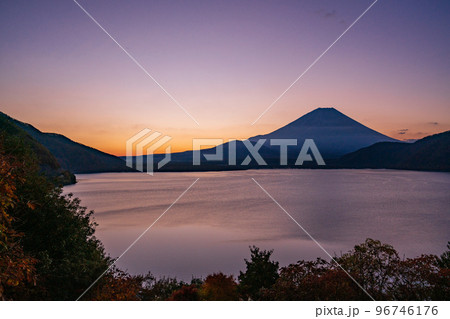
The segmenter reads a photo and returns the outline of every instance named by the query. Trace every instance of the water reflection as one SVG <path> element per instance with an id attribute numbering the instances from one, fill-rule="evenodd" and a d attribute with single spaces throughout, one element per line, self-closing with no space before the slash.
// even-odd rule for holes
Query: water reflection
<path id="1" fill-rule="evenodd" d="M 77 175 L 79 183 L 65 188 L 65 192 L 71 192 L 82 199 L 82 204 L 95 211 L 95 218 L 98 224 L 97 235 L 105 245 L 107 251 L 114 257 L 120 255 L 196 178 L 200 179 L 117 264 L 133 273 L 141 273 L 150 270 L 157 275 L 169 275 L 188 280 L 192 275 L 199 276 L 218 271 L 235 274 L 244 267 L 243 258 L 249 256 L 248 246 L 254 244 L 266 249 L 275 249 L 274 257 L 283 265 L 302 259 L 309 259 L 326 256 L 250 178 L 255 178 L 297 221 L 329 251 L 338 254 L 371 237 L 393 244 L 402 255 L 413 256 L 423 253 L 441 253 L 449 239 L 450 173 L 415 172 L 384 170 L 254 170 L 250 171 L 190 173 L 160 173 L 153 176 L 137 173 L 116 173 Z"/>

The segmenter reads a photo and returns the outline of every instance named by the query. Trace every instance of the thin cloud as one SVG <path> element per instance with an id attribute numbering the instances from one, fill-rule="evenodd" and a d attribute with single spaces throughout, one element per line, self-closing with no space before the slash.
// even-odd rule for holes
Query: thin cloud
<path id="1" fill-rule="evenodd" d="M 320 9 L 316 11 L 316 15 L 317 14 L 324 18 L 332 18 L 336 17 L 337 13 L 337 11 L 335 9 L 331 10 Z"/>
<path id="2" fill-rule="evenodd" d="M 324 17 L 327 18 L 331 18 L 335 16 L 336 16 L 336 10 L 331 10 L 333 11 L 327 12 L 325 13 Z"/>

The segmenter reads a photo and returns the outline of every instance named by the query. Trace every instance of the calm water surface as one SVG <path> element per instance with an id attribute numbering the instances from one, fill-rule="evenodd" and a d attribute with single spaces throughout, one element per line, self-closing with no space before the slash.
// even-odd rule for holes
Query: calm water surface
<path id="1" fill-rule="evenodd" d="M 244 269 L 244 259 L 249 257 L 249 244 L 265 249 L 274 249 L 274 257 L 283 266 L 301 259 L 329 258 L 251 179 L 257 180 L 330 254 L 339 254 L 370 237 L 392 244 L 402 256 L 414 257 L 423 253 L 439 254 L 444 251 L 450 236 L 450 174 L 442 173 L 382 170 L 286 170 L 260 170 L 225 172 L 181 173 L 157 173 L 153 176 L 141 173 L 112 173 L 77 175 L 78 183 L 64 188 L 65 193 L 72 193 L 81 199 L 83 205 L 95 211 L 95 221 L 99 224 L 96 234 L 112 257 L 117 257 L 149 226 L 153 223 L 197 177 L 201 179 L 117 262 L 119 267 L 133 273 L 144 273 L 149 271 L 158 276 L 167 275 L 186 280 L 218 271 L 230 274 L 237 274 Z"/>

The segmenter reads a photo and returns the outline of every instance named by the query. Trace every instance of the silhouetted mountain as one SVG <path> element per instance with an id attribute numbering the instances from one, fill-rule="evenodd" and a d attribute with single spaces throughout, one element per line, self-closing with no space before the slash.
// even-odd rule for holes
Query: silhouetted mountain
<path id="1" fill-rule="evenodd" d="M 201 150 L 201 166 L 192 166 L 194 152 L 190 151 L 172 154 L 172 161 L 161 170 L 215 170 L 282 167 L 280 163 L 280 146 L 271 145 L 270 140 L 277 139 L 288 139 L 297 141 L 297 146 L 288 146 L 288 167 L 296 167 L 295 162 L 306 139 L 313 139 L 320 153 L 325 160 L 337 159 L 343 155 L 371 145 L 378 142 L 396 142 L 396 140 L 370 129 L 333 108 L 318 108 L 281 128 L 268 134 L 255 136 L 247 139 L 253 144 L 262 139 L 266 140 L 258 152 L 268 165 L 258 165 L 254 159 L 247 165 L 241 165 L 245 158 L 250 154 L 243 141 L 236 141 L 236 165 L 228 165 L 229 143 L 222 144 L 224 160 L 218 161 L 206 161 L 204 155 L 217 153 L 217 147 Z M 312 162 L 304 162 L 303 167 L 317 167 L 316 161 Z M 162 160 L 163 155 L 154 155 L 155 162 Z"/>
<path id="2" fill-rule="evenodd" d="M 229 161 L 230 149 L 230 141 L 219 146 L 201 150 L 202 151 L 187 151 L 171 154 L 171 161 L 161 169 L 154 167 L 154 171 L 213 171 L 230 170 L 256 168 L 260 166 L 252 159 L 248 165 L 241 165 L 241 164 L 249 154 L 248 150 L 243 141 L 236 140 L 234 146 L 236 156 L 234 164 Z M 279 163 L 279 152 L 277 152 L 264 146 L 263 146 L 257 151 L 268 164 L 265 168 L 269 167 L 273 164 Z M 223 155 L 222 160 L 207 160 L 204 156 L 212 156 L 218 152 L 218 147 L 221 147 Z M 155 154 L 153 156 L 155 164 L 163 159 L 165 155 L 163 154 Z M 200 160 L 201 165 L 193 165 L 193 159 L 196 155 Z M 146 169 L 147 156 L 143 156 L 144 170 Z"/>
<path id="3" fill-rule="evenodd" d="M 73 141 L 63 135 L 52 133 L 43 133 L 31 125 L 13 119 L 14 123 L 26 132 L 37 141 L 47 148 L 57 160 L 61 167 L 74 173 L 86 173 L 109 172 L 118 172 L 133 171 L 132 169 L 128 168 L 123 160 L 118 157 L 105 153 L 95 149 Z"/>
<path id="4" fill-rule="evenodd" d="M 450 171 L 450 131 L 445 132 L 429 136 L 412 143 L 396 143 L 384 142 L 375 144 L 346 155 L 337 161 L 337 166 L 345 168 L 377 168 L 400 169 L 423 170 L 446 171 Z"/>
<path id="5" fill-rule="evenodd" d="M 283 127 L 265 135 L 260 135 L 250 138 L 251 141 L 261 139 L 298 139 L 298 147 L 289 146 L 289 149 L 295 154 L 297 154 L 305 139 L 313 139 L 324 159 L 329 159 L 338 158 L 343 155 L 371 145 L 378 142 L 396 142 L 396 140 L 373 130 L 367 127 L 345 115 L 334 108 L 317 108 Z M 274 148 L 269 146 L 269 142 L 265 142 L 266 147 Z M 276 147 L 277 152 L 280 147 Z"/>
<path id="6" fill-rule="evenodd" d="M 23 129 L 16 125 L 16 121 L 0 111 L 0 138 L 7 138 L 10 143 L 14 142 L 14 145 L 10 145 L 10 147 L 17 148 L 22 143 L 29 148 L 36 159 L 40 167 L 42 172 L 57 183 L 63 185 L 72 184 L 76 182 L 75 176 L 67 170 L 62 168 L 61 167 L 57 160 L 46 147 L 41 144 L 32 137 Z"/>

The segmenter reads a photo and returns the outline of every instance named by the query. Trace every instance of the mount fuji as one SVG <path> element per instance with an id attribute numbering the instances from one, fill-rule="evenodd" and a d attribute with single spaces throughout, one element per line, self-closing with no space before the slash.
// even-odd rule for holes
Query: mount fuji
<path id="1" fill-rule="evenodd" d="M 270 133 L 251 137 L 246 141 L 236 141 L 234 147 L 236 151 L 236 164 L 230 165 L 228 161 L 230 146 L 229 142 L 212 148 L 204 149 L 200 151 L 188 151 L 171 154 L 171 162 L 161 170 L 219 170 L 273 167 L 280 167 L 280 145 L 270 145 L 274 139 L 287 139 L 296 141 L 297 145 L 288 145 L 287 154 L 288 166 L 292 166 L 296 159 L 306 139 L 312 139 L 317 147 L 323 159 L 333 162 L 344 155 L 372 145 L 379 142 L 400 142 L 369 128 L 345 115 L 334 108 L 317 108 L 294 121 Z M 254 160 L 247 164 L 241 165 L 250 154 L 244 142 L 250 142 L 254 146 L 259 140 L 261 145 L 258 152 L 267 164 L 262 166 L 257 164 Z M 205 155 L 210 156 L 219 152 L 223 151 L 223 160 L 213 161 L 206 160 Z M 193 167 L 192 162 L 194 155 L 201 158 L 201 165 Z M 164 158 L 164 154 L 154 154 L 153 158 L 156 163 Z M 305 167 L 313 167 L 317 165 L 307 162 Z"/>
<path id="2" fill-rule="evenodd" d="M 334 159 L 346 154 L 379 142 L 398 142 L 398 140 L 391 138 L 365 126 L 342 113 L 334 108 L 329 108 L 318 108 L 308 113 L 294 121 L 268 134 L 255 136 L 249 139 L 251 141 L 256 141 L 260 139 L 297 139 L 299 142 L 297 146 L 290 146 L 291 151 L 298 153 L 305 139 L 313 139 L 324 159 Z M 263 146 L 274 148 L 270 146 L 267 140 Z"/>

